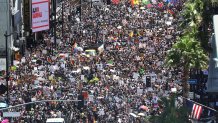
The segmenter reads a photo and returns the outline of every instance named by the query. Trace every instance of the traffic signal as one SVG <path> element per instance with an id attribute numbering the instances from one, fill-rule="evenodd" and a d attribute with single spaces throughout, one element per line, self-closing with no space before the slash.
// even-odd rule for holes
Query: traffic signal
<path id="1" fill-rule="evenodd" d="M 146 87 L 151 87 L 151 77 L 150 76 L 146 76 Z"/>
<path id="2" fill-rule="evenodd" d="M 0 95 L 5 93 L 7 90 L 8 89 L 5 85 L 1 84 L 0 87 Z"/>
<path id="3" fill-rule="evenodd" d="M 80 101 L 78 101 L 78 103 L 77 107 L 80 111 L 84 106 L 84 98 L 82 94 L 78 95 L 78 100 L 82 100 Z"/>
<path id="4" fill-rule="evenodd" d="M 81 7 L 80 6 L 76 8 L 76 13 L 79 14 L 81 13 Z"/>

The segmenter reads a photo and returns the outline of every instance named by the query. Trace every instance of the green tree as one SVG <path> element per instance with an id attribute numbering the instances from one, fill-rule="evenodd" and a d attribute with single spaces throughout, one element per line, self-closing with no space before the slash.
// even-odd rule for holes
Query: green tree
<path id="1" fill-rule="evenodd" d="M 183 16 L 183 21 L 182 21 L 180 26 L 184 31 L 185 33 L 189 33 L 191 28 L 195 27 L 198 30 L 195 35 L 196 35 L 198 39 L 201 43 L 201 46 L 207 51 L 211 51 L 211 49 L 208 43 L 212 32 L 211 31 L 212 26 L 211 26 L 213 21 L 212 20 L 214 14 L 217 14 L 218 0 L 187 0 L 184 5 L 183 10 L 181 13 L 182 18 Z"/>
<path id="2" fill-rule="evenodd" d="M 218 6 L 218 0 L 209 0 L 210 4 L 213 6 Z"/>
<path id="3" fill-rule="evenodd" d="M 150 121 L 153 123 L 188 123 L 188 115 L 187 111 L 188 112 L 187 108 L 186 108 L 182 106 L 176 106 L 175 103 L 176 96 L 174 95 L 173 95 L 169 98 L 162 98 L 160 103 L 163 107 L 163 112 L 158 116 L 154 116 L 150 118 Z"/>
<path id="4" fill-rule="evenodd" d="M 203 0 L 188 0 L 184 5 L 184 6 L 183 10 L 181 14 L 183 18 L 183 20 L 181 24 L 182 28 L 188 28 L 193 26 L 200 25 L 202 20 L 202 15 L 204 4 L 202 1 Z"/>
<path id="5" fill-rule="evenodd" d="M 189 34 L 181 37 L 173 46 L 170 50 L 168 50 L 166 59 L 165 64 L 166 62 L 166 66 L 170 67 L 181 68 L 183 74 L 182 81 L 183 91 L 183 95 L 184 97 L 188 97 L 189 88 L 187 82 L 189 78 L 189 70 L 192 68 L 204 69 L 207 68 L 207 64 L 208 58 L 207 56 L 203 50 L 200 45 L 200 42 L 196 41 L 196 39 L 190 34 Z"/>

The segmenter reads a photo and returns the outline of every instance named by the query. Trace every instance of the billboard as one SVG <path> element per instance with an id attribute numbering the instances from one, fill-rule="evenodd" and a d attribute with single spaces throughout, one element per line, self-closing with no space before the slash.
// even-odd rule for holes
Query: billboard
<path id="1" fill-rule="evenodd" d="M 49 28 L 49 0 L 32 0 L 32 32 L 36 32 L 46 30 L 50 29 Z"/>

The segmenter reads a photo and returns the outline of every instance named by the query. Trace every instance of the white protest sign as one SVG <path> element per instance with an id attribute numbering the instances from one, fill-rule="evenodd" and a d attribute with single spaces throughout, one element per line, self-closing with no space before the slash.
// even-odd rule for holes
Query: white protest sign
<path id="1" fill-rule="evenodd" d="M 177 91 L 177 89 L 175 88 L 171 88 L 171 92 L 174 93 L 178 92 Z"/>
<path id="2" fill-rule="evenodd" d="M 94 95 L 89 95 L 89 97 L 88 97 L 90 102 L 94 102 Z"/>
<path id="3" fill-rule="evenodd" d="M 136 80 L 138 80 L 139 76 L 139 74 L 134 72 L 133 74 L 133 78 Z"/>
<path id="4" fill-rule="evenodd" d="M 137 90 L 137 94 L 140 95 L 143 93 L 143 89 L 142 89 L 138 87 Z"/>
<path id="5" fill-rule="evenodd" d="M 43 50 L 42 52 L 43 54 L 47 54 L 47 50 Z"/>
<path id="6" fill-rule="evenodd" d="M 3 112 L 3 117 L 20 117 L 21 116 L 20 112 Z"/>
<path id="7" fill-rule="evenodd" d="M 81 75 L 81 80 L 84 80 L 84 75 Z"/>
<path id="8" fill-rule="evenodd" d="M 103 64 L 96 64 L 98 70 L 103 70 Z"/>

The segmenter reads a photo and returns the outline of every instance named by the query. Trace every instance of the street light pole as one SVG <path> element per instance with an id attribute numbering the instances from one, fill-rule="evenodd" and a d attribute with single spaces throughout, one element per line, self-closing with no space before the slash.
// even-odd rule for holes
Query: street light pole
<path id="1" fill-rule="evenodd" d="M 56 48 L 56 0 L 53 0 L 53 5 L 54 19 L 54 48 Z"/>
<path id="2" fill-rule="evenodd" d="M 62 0 L 62 39 L 64 36 L 64 0 Z"/>
<path id="3" fill-rule="evenodd" d="M 9 87 L 8 83 L 9 79 L 9 67 L 8 54 L 8 39 L 7 41 L 8 36 L 11 36 L 7 34 L 7 30 L 4 35 L 5 37 L 5 45 L 6 49 L 5 47 L 6 51 L 6 79 L 7 93 L 7 103 L 9 103 Z"/>
<path id="4" fill-rule="evenodd" d="M 81 22 L 81 21 L 82 17 L 81 19 L 82 13 L 82 0 L 80 0 L 80 24 Z"/>

